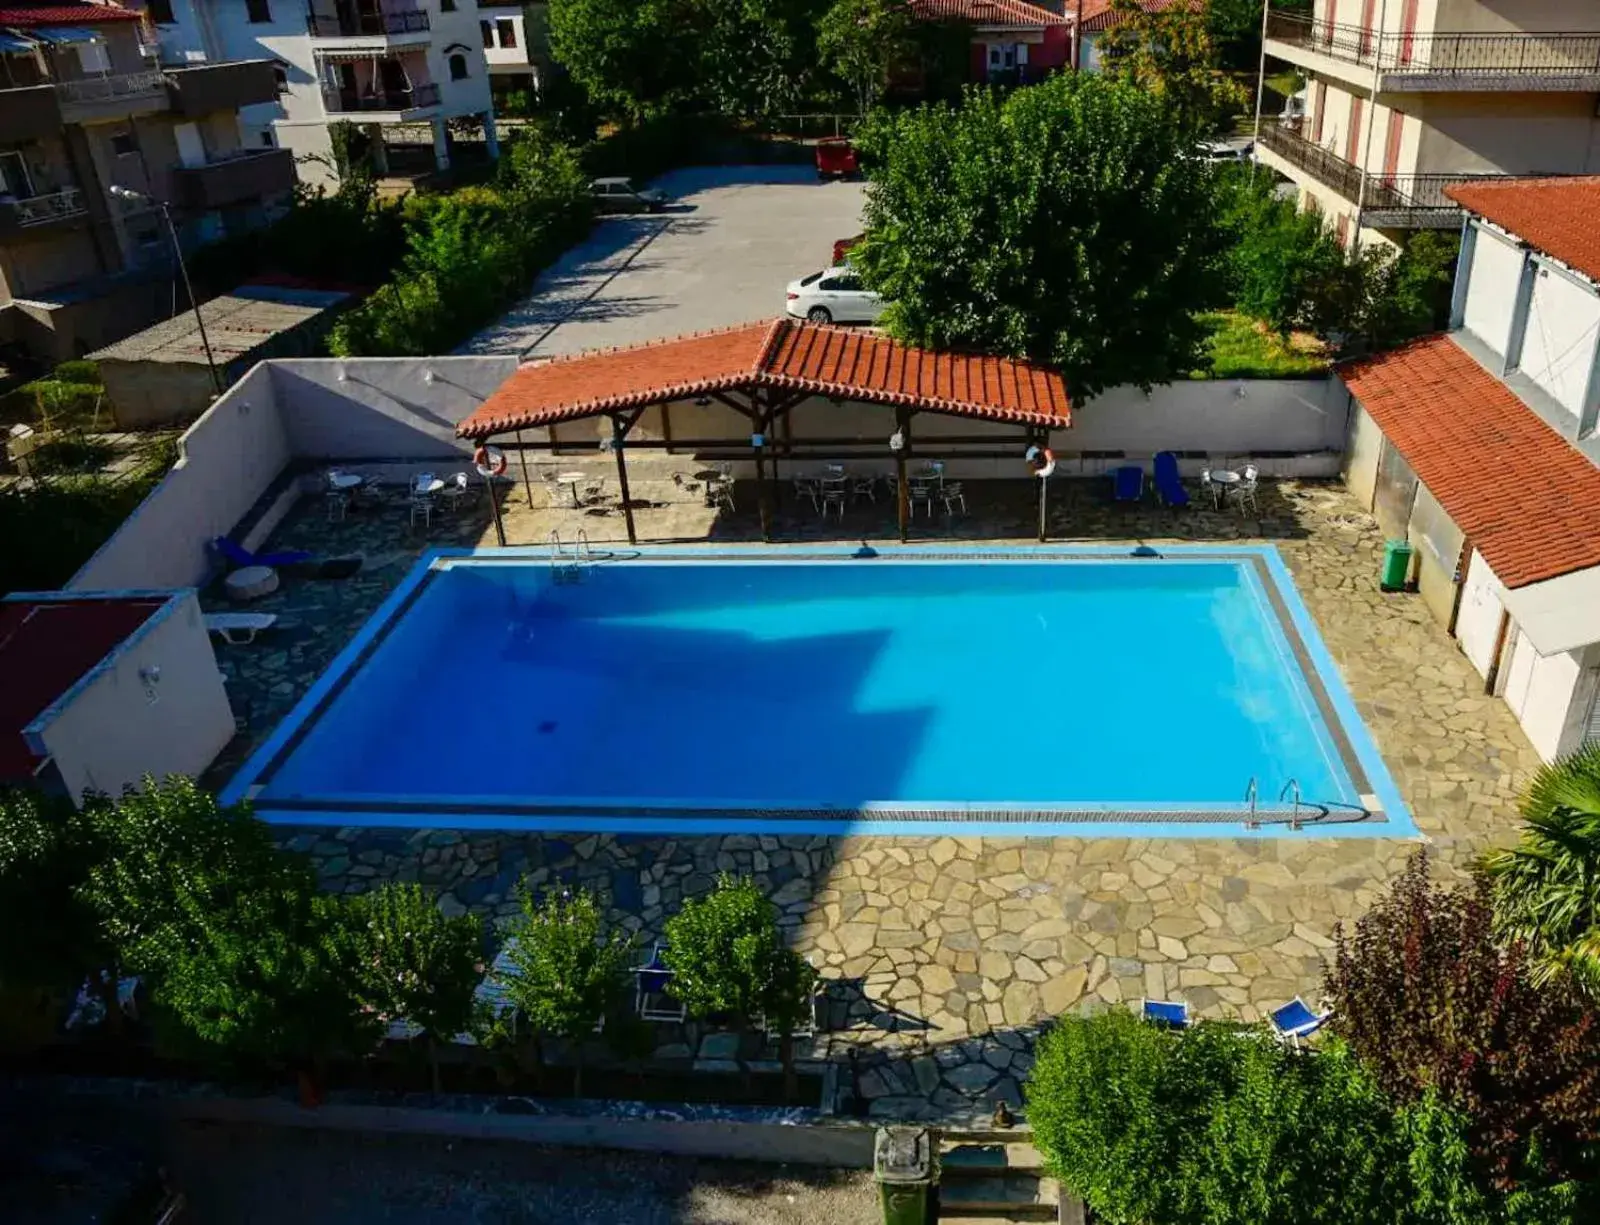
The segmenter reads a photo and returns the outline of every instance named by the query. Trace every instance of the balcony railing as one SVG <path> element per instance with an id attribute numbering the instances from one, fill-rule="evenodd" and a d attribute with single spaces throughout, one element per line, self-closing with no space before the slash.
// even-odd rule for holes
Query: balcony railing
<path id="1" fill-rule="evenodd" d="M 308 31 L 312 37 L 321 38 L 384 36 L 428 31 L 431 27 L 427 11 L 417 9 L 380 12 L 346 12 L 330 14 L 308 11 L 307 17 Z"/>
<path id="2" fill-rule="evenodd" d="M 1361 168 L 1297 134 L 1289 127 L 1275 124 L 1262 126 L 1259 144 L 1354 204 L 1360 201 L 1362 224 L 1394 228 L 1448 228 L 1460 223 L 1464 210 L 1444 193 L 1447 187 L 1484 179 L 1501 179 L 1509 177 L 1502 173 L 1456 173 L 1393 175 L 1380 171 L 1368 172 L 1363 191 Z"/>
<path id="3" fill-rule="evenodd" d="M 1466 76 L 1600 76 L 1600 32 L 1420 33 L 1380 32 L 1354 25 L 1331 23 L 1295 14 L 1272 12 L 1268 16 L 1267 37 L 1357 65 L 1400 73 Z"/>
<path id="4" fill-rule="evenodd" d="M 165 93 L 165 78 L 161 70 L 148 71 L 95 77 L 60 82 L 54 87 L 63 103 L 91 103 Z"/>
<path id="5" fill-rule="evenodd" d="M 331 112 L 398 112 L 439 105 L 440 93 L 437 83 L 417 84 L 408 90 L 387 90 L 370 93 L 334 88 L 324 88 L 323 95 L 326 109 Z"/>
<path id="6" fill-rule="evenodd" d="M 84 214 L 87 210 L 82 191 L 76 188 L 68 188 L 57 192 L 33 197 L 10 200 L 0 205 L 0 210 L 11 225 L 19 227 L 35 226 Z"/>

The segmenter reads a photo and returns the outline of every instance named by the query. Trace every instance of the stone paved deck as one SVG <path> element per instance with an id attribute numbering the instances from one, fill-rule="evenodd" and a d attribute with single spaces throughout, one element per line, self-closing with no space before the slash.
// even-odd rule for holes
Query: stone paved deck
<path id="1" fill-rule="evenodd" d="M 961 1117 L 1017 1096 L 1040 1021 L 1085 1004 L 1119 1005 L 1142 996 L 1185 998 L 1198 1013 L 1252 1018 L 1297 994 L 1315 997 L 1334 924 L 1358 916 L 1416 847 L 1416 841 L 1318 838 L 1310 832 L 1262 840 L 1081 838 L 573 837 L 450 831 L 286 830 L 290 843 L 312 853 L 328 886 L 358 891 L 383 878 L 419 879 L 443 891 L 445 906 L 505 915 L 517 880 L 577 882 L 600 891 L 617 921 L 649 938 L 683 898 L 707 887 L 719 869 L 750 873 L 777 900 L 797 947 L 811 955 L 830 981 L 830 1023 L 816 1041 L 816 1056 L 841 1060 L 858 1049 L 840 1086 L 858 1083 L 863 1107 L 876 1117 Z M 1514 794 L 1538 761 L 1504 704 L 1484 697 L 1480 679 L 1415 596 L 1381 594 L 1376 586 L 1381 538 L 1375 523 L 1337 485 L 1285 482 L 1266 491 L 1259 518 L 1107 505 L 1087 482 L 1056 500 L 1053 540 L 1268 540 L 1278 545 L 1443 873 L 1459 873 L 1485 845 L 1512 837 Z M 421 545 L 395 513 L 329 525 L 313 512 L 290 519 L 273 546 L 400 552 L 389 566 L 344 584 L 293 584 L 273 599 L 302 620 L 275 644 L 222 651 L 233 693 L 249 702 L 249 727 L 227 762 L 273 724 L 398 579 Z M 756 531 L 747 497 L 736 516 L 716 516 L 665 473 L 634 492 L 659 504 L 641 513 L 642 538 L 749 540 Z M 954 526 L 962 538 L 1027 538 L 1034 514 L 1027 484 L 974 490 L 972 512 Z M 619 514 L 549 510 L 536 483 L 530 508 L 518 486 L 505 513 L 513 542 L 583 525 L 592 541 L 622 538 Z M 891 538 L 891 508 L 863 508 L 832 539 Z M 434 543 L 490 534 L 482 518 L 433 532 Z M 822 539 L 814 517 L 785 512 L 779 530 Z"/>

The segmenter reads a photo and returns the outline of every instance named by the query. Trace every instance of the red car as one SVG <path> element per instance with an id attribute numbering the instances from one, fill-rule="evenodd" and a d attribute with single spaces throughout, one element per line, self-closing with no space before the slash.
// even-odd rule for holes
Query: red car
<path id="1" fill-rule="evenodd" d="M 815 147 L 815 159 L 819 179 L 851 177 L 859 173 L 857 153 L 848 139 L 836 137 L 820 140 Z"/>
<path id="2" fill-rule="evenodd" d="M 832 249 L 832 256 L 830 267 L 839 267 L 847 264 L 849 251 L 861 241 L 864 235 L 858 235 L 853 237 L 835 240 Z"/>

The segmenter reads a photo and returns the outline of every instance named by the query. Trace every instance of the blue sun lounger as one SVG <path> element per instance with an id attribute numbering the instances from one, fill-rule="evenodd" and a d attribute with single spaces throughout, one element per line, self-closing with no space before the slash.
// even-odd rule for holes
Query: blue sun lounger
<path id="1" fill-rule="evenodd" d="M 312 560 L 313 554 L 302 551 L 289 551 L 255 554 L 225 536 L 217 536 L 212 542 L 214 548 L 230 567 L 264 566 L 275 567 L 292 565 Z"/>
<path id="2" fill-rule="evenodd" d="M 1168 450 L 1156 454 L 1154 458 L 1153 482 L 1157 496 L 1162 503 L 1170 507 L 1186 507 L 1189 503 L 1189 496 L 1182 483 L 1176 455 Z"/>
<path id="3" fill-rule="evenodd" d="M 1169 1029 L 1186 1029 L 1189 1024 L 1189 1012 L 1187 1003 L 1182 1001 L 1171 1001 L 1153 1000 L 1146 998 L 1141 1001 L 1141 1016 L 1146 1021 Z"/>
<path id="4" fill-rule="evenodd" d="M 1142 467 L 1135 465 L 1122 465 L 1112 471 L 1114 501 L 1137 501 L 1142 497 L 1144 474 Z"/>

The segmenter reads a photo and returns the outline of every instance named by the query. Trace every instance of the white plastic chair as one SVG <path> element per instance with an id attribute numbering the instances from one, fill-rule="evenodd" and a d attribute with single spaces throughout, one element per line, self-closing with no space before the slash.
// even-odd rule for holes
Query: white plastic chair
<path id="1" fill-rule="evenodd" d="M 1253 513 L 1259 513 L 1257 498 L 1258 478 L 1258 468 L 1251 463 L 1244 468 L 1241 481 L 1238 487 L 1236 495 L 1242 512 L 1246 507 Z"/>
<path id="2" fill-rule="evenodd" d="M 963 514 L 967 513 L 963 487 L 960 482 L 954 481 L 942 485 L 940 495 L 944 505 L 947 516 L 953 516 L 958 504 Z"/>
<path id="3" fill-rule="evenodd" d="M 461 503 L 470 496 L 469 478 L 465 472 L 457 472 L 447 481 L 445 486 L 438 495 L 443 502 L 445 510 L 453 512 L 459 509 Z"/>

